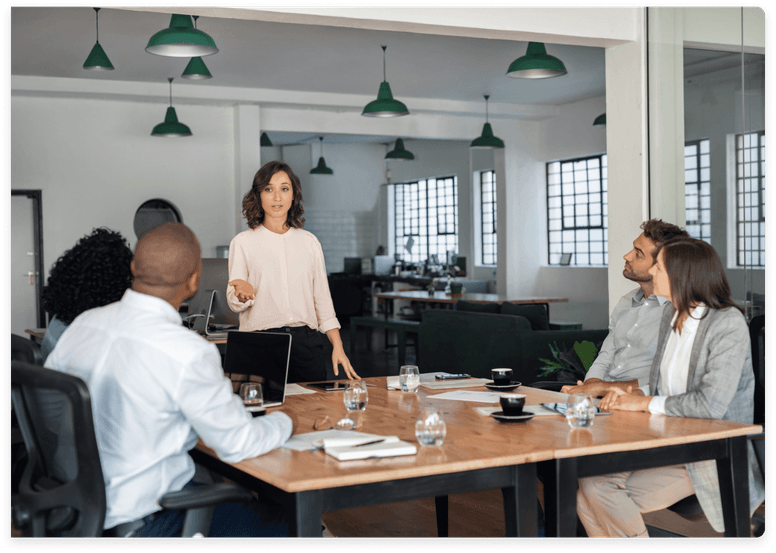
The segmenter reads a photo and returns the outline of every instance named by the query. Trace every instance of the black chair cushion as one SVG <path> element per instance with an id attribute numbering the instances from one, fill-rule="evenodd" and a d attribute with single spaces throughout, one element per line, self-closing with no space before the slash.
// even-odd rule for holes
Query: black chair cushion
<path id="1" fill-rule="evenodd" d="M 499 304 L 493 303 L 475 303 L 461 300 L 456 303 L 456 310 L 460 311 L 499 314 Z"/>
<path id="2" fill-rule="evenodd" d="M 521 305 L 505 302 L 500 305 L 500 314 L 507 315 L 516 315 L 524 317 L 530 321 L 532 330 L 549 330 L 549 320 L 546 308 L 542 305 Z"/>

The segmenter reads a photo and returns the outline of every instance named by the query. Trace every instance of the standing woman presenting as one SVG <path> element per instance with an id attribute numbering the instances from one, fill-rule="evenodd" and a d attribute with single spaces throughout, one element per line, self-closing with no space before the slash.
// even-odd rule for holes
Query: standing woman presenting
<path id="1" fill-rule="evenodd" d="M 240 314 L 239 331 L 266 331 L 291 333 L 292 345 L 288 382 L 326 380 L 325 342 L 321 333 L 325 333 L 333 347 L 332 362 L 335 375 L 339 374 L 338 366 L 342 365 L 348 378 L 360 379 L 352 367 L 344 351 L 339 332 L 340 325 L 336 317 L 329 289 L 322 250 L 316 236 L 302 229 L 304 223 L 300 180 L 286 163 L 272 161 L 263 166 L 255 175 L 252 187 L 243 199 L 243 214 L 251 228 L 232 238 L 229 253 L 229 279 L 226 298 L 231 309 Z"/>

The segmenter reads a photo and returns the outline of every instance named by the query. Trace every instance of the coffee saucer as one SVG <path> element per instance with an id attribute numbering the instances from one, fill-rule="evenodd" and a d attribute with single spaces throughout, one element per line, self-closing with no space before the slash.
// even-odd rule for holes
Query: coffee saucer
<path id="1" fill-rule="evenodd" d="M 511 391 L 515 389 L 520 386 L 521 386 L 521 382 L 516 381 L 512 381 L 509 385 L 497 385 L 492 383 L 486 383 L 485 386 L 487 388 L 494 391 Z"/>
<path id="2" fill-rule="evenodd" d="M 507 422 L 518 422 L 528 420 L 534 417 L 536 415 L 533 413 L 524 413 L 521 415 L 505 415 L 502 411 L 498 411 L 490 414 L 490 416 L 500 421 Z"/>

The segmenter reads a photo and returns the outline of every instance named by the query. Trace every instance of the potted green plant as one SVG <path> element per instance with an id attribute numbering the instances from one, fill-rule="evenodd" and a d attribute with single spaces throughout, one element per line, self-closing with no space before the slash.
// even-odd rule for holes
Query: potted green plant
<path id="1" fill-rule="evenodd" d="M 593 362 L 597 354 L 598 349 L 594 343 L 589 341 L 577 342 L 574 343 L 573 348 L 567 351 L 561 351 L 556 342 L 549 344 L 550 350 L 552 355 L 552 359 L 539 358 L 545 365 L 537 376 L 542 377 L 554 375 L 558 381 L 563 381 L 576 382 L 578 379 L 584 381 L 586 374 Z"/>

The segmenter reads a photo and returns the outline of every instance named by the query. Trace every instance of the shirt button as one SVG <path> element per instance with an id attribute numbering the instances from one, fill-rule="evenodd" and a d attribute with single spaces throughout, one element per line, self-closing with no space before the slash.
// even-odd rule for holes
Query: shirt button
<path id="1" fill-rule="evenodd" d="M 632 346 L 630 344 L 629 343 L 627 346 L 628 348 Z"/>

